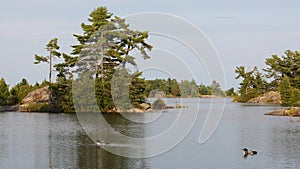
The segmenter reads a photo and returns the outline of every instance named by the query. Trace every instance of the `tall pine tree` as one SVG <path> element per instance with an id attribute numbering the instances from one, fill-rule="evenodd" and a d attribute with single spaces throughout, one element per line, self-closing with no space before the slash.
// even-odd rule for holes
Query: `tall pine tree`
<path id="1" fill-rule="evenodd" d="M 35 60 L 34 64 L 40 64 L 41 62 L 45 62 L 49 64 L 49 81 L 51 84 L 52 78 L 53 61 L 54 56 L 60 58 L 61 54 L 58 50 L 61 48 L 58 45 L 58 39 L 56 38 L 53 39 L 51 39 L 46 46 L 46 50 L 50 53 L 49 54 L 48 56 L 43 56 L 35 55 Z"/>
<path id="2" fill-rule="evenodd" d="M 78 75 L 91 71 L 95 72 L 93 76 L 95 79 L 95 91 L 99 107 L 103 111 L 107 111 L 114 108 L 111 92 L 111 87 L 112 79 L 116 70 L 121 67 L 126 68 L 127 63 L 136 66 L 135 59 L 130 53 L 134 50 L 140 51 L 144 59 L 149 58 L 146 51 L 151 49 L 153 47 L 144 41 L 149 37 L 147 32 L 134 31 L 129 29 L 129 25 L 125 23 L 125 20 L 113 15 L 104 7 L 98 7 L 90 15 L 89 24 L 82 24 L 83 35 L 74 35 L 80 44 L 73 46 L 73 54 L 77 55 L 79 62 L 76 66 Z M 140 78 L 137 76 L 133 76 L 134 78 Z M 132 80 L 135 81 L 139 81 L 136 79 Z M 142 96 L 144 93 L 140 93 Z M 136 90 L 141 91 L 143 90 Z"/>

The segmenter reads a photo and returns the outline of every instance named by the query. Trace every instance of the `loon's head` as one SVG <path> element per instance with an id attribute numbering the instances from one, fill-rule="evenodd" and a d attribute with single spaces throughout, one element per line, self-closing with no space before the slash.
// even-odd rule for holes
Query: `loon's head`
<path id="1" fill-rule="evenodd" d="M 96 142 L 96 146 L 102 146 L 110 144 L 111 143 L 106 142 L 102 140 L 101 141 L 97 140 Z"/>
<path id="2" fill-rule="evenodd" d="M 103 140 L 101 141 L 97 140 L 96 143 L 97 148 L 98 147 L 102 146 L 106 144 Z"/>
<path id="3" fill-rule="evenodd" d="M 248 149 L 246 148 L 241 149 L 244 151 L 243 154 L 245 156 L 246 156 L 250 153 L 248 153 Z"/>

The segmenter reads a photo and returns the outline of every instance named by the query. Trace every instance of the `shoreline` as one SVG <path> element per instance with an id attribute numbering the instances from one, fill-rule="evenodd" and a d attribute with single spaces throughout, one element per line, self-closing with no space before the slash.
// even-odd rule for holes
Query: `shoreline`
<path id="1" fill-rule="evenodd" d="M 289 107 L 291 108 L 281 109 L 276 110 L 269 112 L 268 112 L 263 115 L 278 116 L 283 116 L 296 117 L 300 117 L 300 107 Z"/>
<path id="2" fill-rule="evenodd" d="M 19 112 L 19 109 L 20 105 L 8 105 L 4 106 L 0 106 L 0 112 Z"/>

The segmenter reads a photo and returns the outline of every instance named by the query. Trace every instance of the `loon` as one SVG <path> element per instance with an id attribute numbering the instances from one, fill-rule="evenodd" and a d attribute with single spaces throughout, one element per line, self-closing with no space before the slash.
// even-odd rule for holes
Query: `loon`
<path id="1" fill-rule="evenodd" d="M 106 143 L 103 141 L 97 141 L 96 144 L 97 148 L 98 147 L 109 144 L 110 143 Z"/>
<path id="2" fill-rule="evenodd" d="M 249 155 L 256 155 L 257 153 L 257 151 L 249 150 L 246 148 L 245 148 L 241 150 L 245 151 L 244 152 L 244 157 L 248 156 Z"/>

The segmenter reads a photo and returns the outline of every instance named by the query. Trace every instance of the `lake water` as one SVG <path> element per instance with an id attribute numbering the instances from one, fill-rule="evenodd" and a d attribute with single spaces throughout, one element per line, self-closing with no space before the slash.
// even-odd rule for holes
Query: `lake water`
<path id="1" fill-rule="evenodd" d="M 289 117 L 279 117 L 267 116 L 263 114 L 281 107 L 263 105 L 259 106 L 231 103 L 230 98 L 226 103 L 222 119 L 213 135 L 205 143 L 199 144 L 199 137 L 208 114 L 212 115 L 210 120 L 219 118 L 212 116 L 218 113 L 214 111 L 223 105 L 221 99 L 213 99 L 213 107 L 210 99 L 166 99 L 169 105 L 180 103 L 189 107 L 184 109 L 173 109 L 163 113 L 133 114 L 139 119 L 143 119 L 146 124 L 130 121 L 117 114 L 104 114 L 105 119 L 116 132 L 132 137 L 141 138 L 158 136 L 168 130 L 179 119 L 179 124 L 183 128 L 195 114 L 197 115 L 195 123 L 191 124 L 191 129 L 183 135 L 179 127 L 178 133 L 164 140 L 160 140 L 162 144 L 166 145 L 179 137 L 183 138 L 176 146 L 162 154 L 146 158 L 135 158 L 123 157 L 110 153 L 108 147 L 113 147 L 117 152 L 125 151 L 132 155 L 137 154 L 143 149 L 146 156 L 157 150 L 156 144 L 145 143 L 137 148 L 132 148 L 133 143 L 114 139 L 112 135 L 106 132 L 106 128 L 102 126 L 100 136 L 111 144 L 98 148 L 94 145 L 93 138 L 89 138 L 81 127 L 75 114 L 20 113 L 10 112 L 0 114 L 0 168 L 6 169 L 25 168 L 102 168 L 115 169 L 120 168 L 179 169 L 195 169 L 244 168 L 300 168 L 300 124 L 295 117 L 291 123 Z M 244 146 L 258 151 L 258 155 L 244 158 L 241 151 Z M 183 114 L 183 118 L 178 118 L 179 114 Z M 212 112 L 207 113 L 210 107 Z M 95 117 L 90 114 L 91 119 Z"/>

